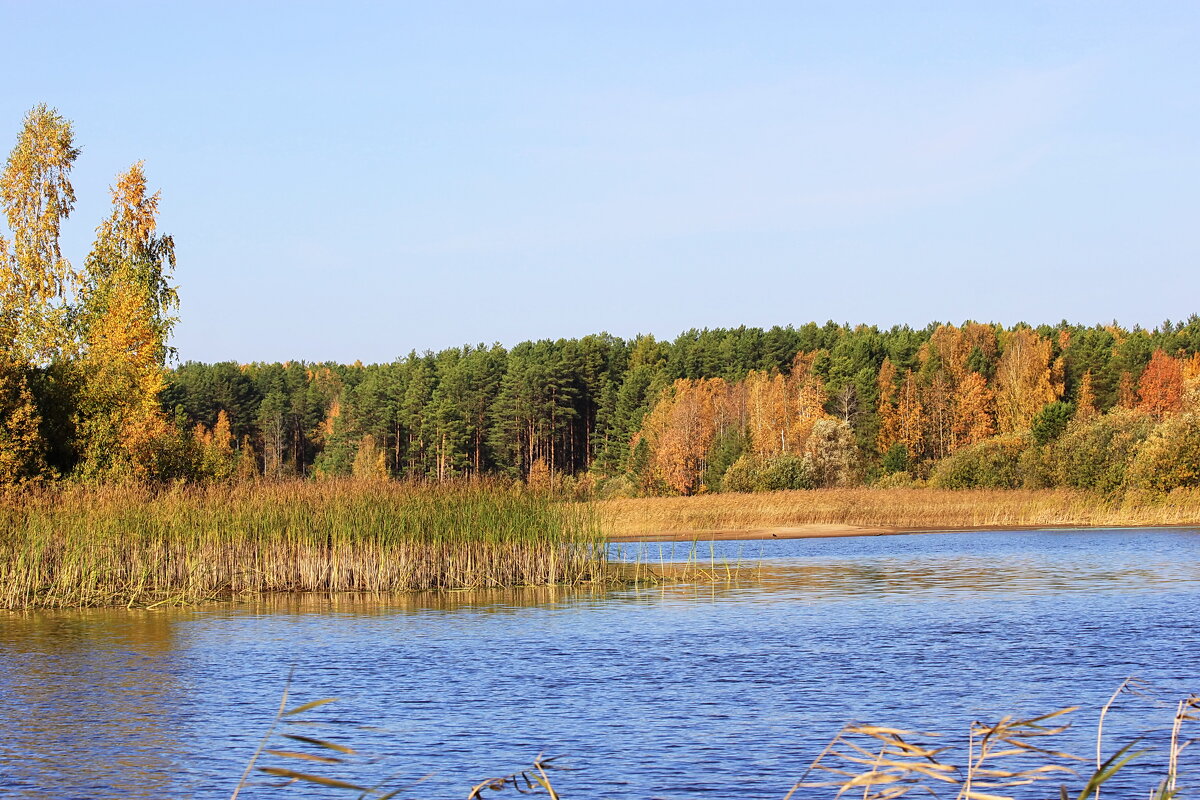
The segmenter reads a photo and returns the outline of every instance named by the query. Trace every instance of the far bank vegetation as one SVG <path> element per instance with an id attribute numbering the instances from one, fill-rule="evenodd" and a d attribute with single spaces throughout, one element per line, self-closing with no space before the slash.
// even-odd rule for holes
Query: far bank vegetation
<path id="1" fill-rule="evenodd" d="M 691 330 L 670 341 L 598 336 L 415 352 L 387 364 L 281 363 L 173 363 L 169 340 L 180 302 L 174 281 L 176 242 L 157 228 L 160 194 L 151 191 L 141 161 L 118 173 L 111 188 L 112 209 L 99 223 L 91 250 L 74 264 L 60 250 L 60 231 L 76 204 L 69 173 L 80 154 L 70 122 L 45 105 L 28 112 L 0 179 L 0 201 L 10 234 L 0 237 L 0 489 L 48 484 L 222 485 L 329 478 L 438 483 L 500 479 L 581 499 L 840 488 L 1064 489 L 1116 496 L 1160 497 L 1200 485 L 1200 317 L 1151 329 L 1116 325 L 931 324 L 923 328 L 808 323 L 797 327 Z"/>

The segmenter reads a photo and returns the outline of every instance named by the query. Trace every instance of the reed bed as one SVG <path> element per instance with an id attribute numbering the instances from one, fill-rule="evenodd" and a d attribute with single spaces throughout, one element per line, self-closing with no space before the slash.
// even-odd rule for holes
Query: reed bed
<path id="1" fill-rule="evenodd" d="M 976 490 L 843 488 L 755 493 L 727 493 L 682 497 L 626 498 L 593 502 L 606 533 L 613 538 L 631 538 L 644 534 L 756 530 L 831 525 L 902 531 L 970 528 L 1183 525 L 1200 523 L 1200 490 L 1180 490 L 1164 495 L 1129 495 L 1114 499 L 1086 492 L 1059 489 L 1037 490 Z"/>
<path id="2" fill-rule="evenodd" d="M 231 596 L 278 592 L 390 592 L 606 582 L 617 578 L 592 511 L 514 487 L 499 485 L 420 486 L 381 482 L 299 482 L 209 489 L 183 488 L 157 492 L 136 488 L 61 488 L 7 498 L 0 506 L 0 607 L 11 608 L 188 603 Z"/>

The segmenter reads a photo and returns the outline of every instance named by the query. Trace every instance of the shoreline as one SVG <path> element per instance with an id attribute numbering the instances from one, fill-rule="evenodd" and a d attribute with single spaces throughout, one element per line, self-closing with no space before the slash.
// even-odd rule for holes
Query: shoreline
<path id="1" fill-rule="evenodd" d="M 909 528 L 893 527 L 869 527 L 846 524 L 814 523 L 809 525 L 745 528 L 674 530 L 641 533 L 629 531 L 605 534 L 608 542 L 715 541 L 731 541 L 785 539 L 811 539 L 983 532 L 1008 532 L 1054 530 L 1060 531 L 1079 530 L 1153 529 L 1200 530 L 1200 524 L 1133 524 L 1121 525 L 1053 524 L 1031 525 L 982 525 L 974 526 Z"/>
<path id="2" fill-rule="evenodd" d="M 1111 497 L 1081 491 L 1058 489 L 951 490 L 923 488 L 886 489 L 857 487 L 808 490 L 791 490 L 750 494 L 716 493 L 685 497 L 616 498 L 592 501 L 587 505 L 597 516 L 601 533 L 611 541 L 736 540 L 894 535 L 923 532 L 1105 528 L 1200 527 L 1200 490 L 1178 490 L 1165 495 L 1133 494 Z"/>

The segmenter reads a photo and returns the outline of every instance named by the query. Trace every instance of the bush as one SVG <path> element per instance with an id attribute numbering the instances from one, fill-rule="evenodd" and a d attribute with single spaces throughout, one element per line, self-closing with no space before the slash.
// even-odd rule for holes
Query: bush
<path id="1" fill-rule="evenodd" d="M 1045 448 L 1034 445 L 1025 450 L 1021 455 L 1018 464 L 1018 470 L 1021 476 L 1023 489 L 1040 489 L 1053 487 L 1055 480 Z"/>
<path id="2" fill-rule="evenodd" d="M 884 489 L 894 489 L 917 488 L 923 487 L 924 483 L 916 479 L 908 472 L 901 471 L 888 474 L 881 477 L 872 484 L 873 488 Z"/>
<path id="3" fill-rule="evenodd" d="M 853 431 L 849 424 L 841 420 L 823 419 L 816 422 L 805 444 L 805 461 L 811 485 L 824 488 L 857 484 L 860 478 L 859 453 Z"/>
<path id="4" fill-rule="evenodd" d="M 791 455 L 782 455 L 768 460 L 763 466 L 761 473 L 761 488 L 767 490 L 809 489 L 813 487 L 812 469 L 809 459 Z"/>
<path id="5" fill-rule="evenodd" d="M 1024 484 L 1019 461 L 1031 442 L 1031 437 L 1021 434 L 1011 434 L 991 438 L 963 448 L 948 456 L 936 465 L 930 479 L 930 485 L 936 488 L 958 489 L 963 488 L 1018 488 Z"/>
<path id="6" fill-rule="evenodd" d="M 1114 409 L 1108 413 L 1085 420 L 1077 420 L 1068 425 L 1066 432 L 1052 444 L 1048 453 L 1048 468 L 1057 484 L 1074 488 L 1095 490 L 1107 493 L 1117 492 L 1124 487 L 1126 469 L 1133 460 L 1141 443 L 1149 436 L 1155 425 L 1154 419 L 1147 413 L 1131 409 Z"/>
<path id="7" fill-rule="evenodd" d="M 741 456 L 727 469 L 722 478 L 722 490 L 730 492 L 749 492 L 758 491 L 762 481 L 759 462 L 753 455 L 746 453 Z"/>
<path id="8" fill-rule="evenodd" d="M 737 459 L 724 474 L 722 481 L 723 490 L 731 492 L 748 492 L 803 489 L 813 488 L 812 472 L 808 459 L 793 455 L 782 455 L 769 459 L 761 460 L 747 452 Z"/>
<path id="9" fill-rule="evenodd" d="M 1175 489 L 1200 486 L 1200 414 L 1186 413 L 1170 417 L 1156 427 L 1141 445 L 1126 472 L 1126 484 L 1133 488 L 1167 492 Z"/>

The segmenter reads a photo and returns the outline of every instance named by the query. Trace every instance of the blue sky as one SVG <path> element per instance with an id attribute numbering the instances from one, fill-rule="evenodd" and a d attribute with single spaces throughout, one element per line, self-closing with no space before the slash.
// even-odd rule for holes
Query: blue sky
<path id="1" fill-rule="evenodd" d="M 0 52 L 0 144 L 7 150 L 28 107 L 46 101 L 74 121 L 82 152 L 73 177 L 79 201 L 63 241 L 69 257 L 81 264 L 116 174 L 139 158 L 163 194 L 162 227 L 177 240 L 182 307 L 175 342 L 183 359 L 385 361 L 408 352 L 469 343 L 645 332 L 668 338 L 687 328 L 834 321 L 922 325 L 934 320 L 1121 322 L 1149 326 L 1200 311 L 1200 6 L 1193 3 L 849 3 L 562 2 L 532 3 L 33 3 L 0 1 L 6 45 Z"/>

